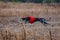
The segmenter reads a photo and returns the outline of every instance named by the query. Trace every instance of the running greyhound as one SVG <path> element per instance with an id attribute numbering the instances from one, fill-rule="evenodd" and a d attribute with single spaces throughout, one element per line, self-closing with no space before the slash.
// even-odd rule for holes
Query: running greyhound
<path id="1" fill-rule="evenodd" d="M 25 21 L 26 24 L 27 22 L 32 24 L 32 23 L 40 21 L 38 22 L 40 22 L 44 25 L 51 25 L 45 21 L 47 20 L 43 18 L 36 18 L 32 16 L 27 16 L 29 17 L 21 18 L 24 22 Z"/>

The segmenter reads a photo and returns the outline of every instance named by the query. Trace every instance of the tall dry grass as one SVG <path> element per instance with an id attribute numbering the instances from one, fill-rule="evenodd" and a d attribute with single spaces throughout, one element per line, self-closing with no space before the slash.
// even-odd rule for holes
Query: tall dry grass
<path id="1" fill-rule="evenodd" d="M 0 2 L 0 16 L 21 16 L 19 17 L 31 16 L 31 15 L 36 17 L 44 17 L 49 16 L 47 17 L 55 16 L 60 14 L 60 5 L 56 4 L 57 5 L 52 4 L 54 5 L 50 4 L 51 5 L 44 4 L 40 4 L 28 3 L 13 3 L 9 2 L 11 3 L 6 3 Z M 45 16 L 43 16 L 43 15 L 44 15 Z"/>
<path id="2" fill-rule="evenodd" d="M 26 33 L 25 33 L 25 30 L 24 27 L 22 27 L 22 32 L 21 29 L 20 29 L 21 33 L 20 32 L 14 32 L 16 30 L 12 29 L 9 27 L 8 26 L 6 27 L 4 26 L 5 27 L 3 31 L 2 30 L 0 30 L 0 40 L 26 40 Z M 19 28 L 21 28 L 20 26 Z M 14 31 L 11 30 L 14 30 Z M 20 25 L 21 26 L 21 25 Z M 18 31 L 18 30 L 17 31 Z M 22 34 L 21 34 L 22 33 Z"/>
<path id="3" fill-rule="evenodd" d="M 3 18 L 3 17 L 6 17 L 6 16 L 9 17 L 9 16 L 12 17 L 12 16 L 20 16 L 20 17 L 31 16 L 31 15 L 36 17 L 44 17 L 45 19 L 46 17 L 48 18 L 51 17 L 53 21 L 53 19 L 58 20 L 60 21 L 59 17 L 60 18 L 60 5 L 34 4 L 34 3 L 3 3 L 3 2 L 0 2 L 0 18 L 1 16 L 4 16 L 2 17 L 3 19 L 2 20 L 3 23 L 7 22 L 8 20 L 10 20 L 10 19 L 7 19 L 7 21 L 6 21 L 6 19 Z M 21 25 L 19 24 L 20 26 L 16 26 L 17 27 L 21 29 L 17 31 L 19 31 L 18 33 L 17 32 L 15 32 L 15 30 L 14 30 L 15 26 L 12 24 L 13 26 L 10 25 L 10 24 L 6 23 L 11 26 L 8 26 L 8 29 L 7 26 L 6 26 L 6 28 L 4 29 L 5 30 L 0 32 L 0 40 L 52 40 L 52 39 L 58 40 L 57 39 L 60 40 L 60 38 L 59 38 L 60 36 L 57 36 L 57 34 L 60 34 L 59 32 L 57 32 L 58 31 L 57 29 L 52 29 L 51 34 L 49 29 L 43 29 L 43 28 L 39 28 L 44 26 L 40 26 L 39 27 L 38 26 L 36 27 L 36 25 L 32 25 L 32 26 L 24 26 L 21 24 Z M 3 27 L 6 25 L 5 23 Z M 13 27 L 13 28 L 10 28 L 10 27 Z M 0 21 L 1 21 L 1 18 Z M 0 22 L 0 23 L 2 23 Z M 5 32 L 3 33 L 3 32 Z M 51 39 L 51 38 L 53 38 Z M 13 18 L 12 18 L 13 19 Z M 15 19 L 14 19 L 15 20 Z M 13 26 L 14 26 L 14 27 Z M 17 29 L 17 28 L 16 28 Z M 56 30 L 57 30 L 57 31 Z M 58 37 L 58 38 L 57 38 Z"/>
<path id="4" fill-rule="evenodd" d="M 47 40 L 49 40 L 50 37 L 49 37 L 49 31 L 47 31 L 45 30 L 46 33 L 44 33 L 44 30 L 42 31 L 42 29 L 40 28 L 40 26 L 39 27 L 36 27 L 37 26 L 31 25 L 29 26 L 29 25 L 26 25 L 24 26 L 24 25 L 17 22 L 17 23 L 15 19 L 17 19 L 17 17 L 0 17 L 0 21 L 2 21 L 2 22 L 0 22 L 0 29 L 1 29 L 1 27 L 5 29 L 0 30 L 0 40 L 40 40 L 41 39 L 41 40 L 44 40 L 46 38 Z M 44 37 L 45 34 L 48 36 Z M 1 26 L 1 24 L 3 25 Z M 46 34 L 47 32 L 48 34 Z M 13 19 L 13 22 L 12 22 Z M 9 19 L 7 20 L 7 19 Z M 3 19 L 3 20 L 2 20 Z M 9 20 L 9 21 L 8 20 Z M 18 20 L 17 20 L 18 21 Z M 5 21 L 5 22 L 4 22 Z M 12 23 L 11 22 L 12 22 Z M 4 24 L 3 24 L 4 23 Z M 43 38 L 44 38 L 44 39 Z M 47 38 L 48 38 L 48 39 Z"/>

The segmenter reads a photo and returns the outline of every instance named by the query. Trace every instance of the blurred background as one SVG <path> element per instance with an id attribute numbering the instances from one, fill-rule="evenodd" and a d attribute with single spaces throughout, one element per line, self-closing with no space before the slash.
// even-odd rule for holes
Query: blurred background
<path id="1" fill-rule="evenodd" d="M 60 0 L 0 0 L 0 40 L 60 40 Z M 38 22 L 31 24 L 28 23 L 27 25 L 20 24 L 19 21 L 20 23 L 20 18 L 22 17 L 26 17 L 27 16 L 32 16 L 40 18 L 45 18 L 49 24 L 50 23 L 52 26 L 53 24 L 53 27 L 49 25 L 45 26 L 39 22 Z"/>
<path id="2" fill-rule="evenodd" d="M 26 2 L 37 3 L 60 3 L 60 0 L 0 0 L 0 1 L 9 2 Z"/>

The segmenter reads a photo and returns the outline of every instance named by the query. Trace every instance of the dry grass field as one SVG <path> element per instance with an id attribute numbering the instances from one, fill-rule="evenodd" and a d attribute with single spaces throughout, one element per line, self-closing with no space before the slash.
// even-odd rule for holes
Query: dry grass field
<path id="1" fill-rule="evenodd" d="M 52 4 L 54 5 L 50 4 L 51 5 L 46 4 L 42 4 L 28 3 L 10 3 L 12 2 L 6 3 L 0 2 L 0 40 L 60 40 L 60 4 Z M 45 26 L 44 27 L 41 23 L 37 22 L 32 24 L 28 24 L 24 26 L 23 24 L 19 23 L 19 17 L 22 18 L 20 17 L 25 17 L 26 16 L 32 16 L 41 18 L 42 17 L 46 19 L 47 20 L 49 20 L 46 22 L 50 22 L 48 23 L 53 24 L 53 27 L 49 26 L 51 25 Z"/>

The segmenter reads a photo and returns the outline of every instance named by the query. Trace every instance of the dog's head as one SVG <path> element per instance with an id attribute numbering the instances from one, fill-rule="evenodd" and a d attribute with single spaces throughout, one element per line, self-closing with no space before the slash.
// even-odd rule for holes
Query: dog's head
<path id="1" fill-rule="evenodd" d="M 20 18 L 24 21 L 26 18 Z"/>

